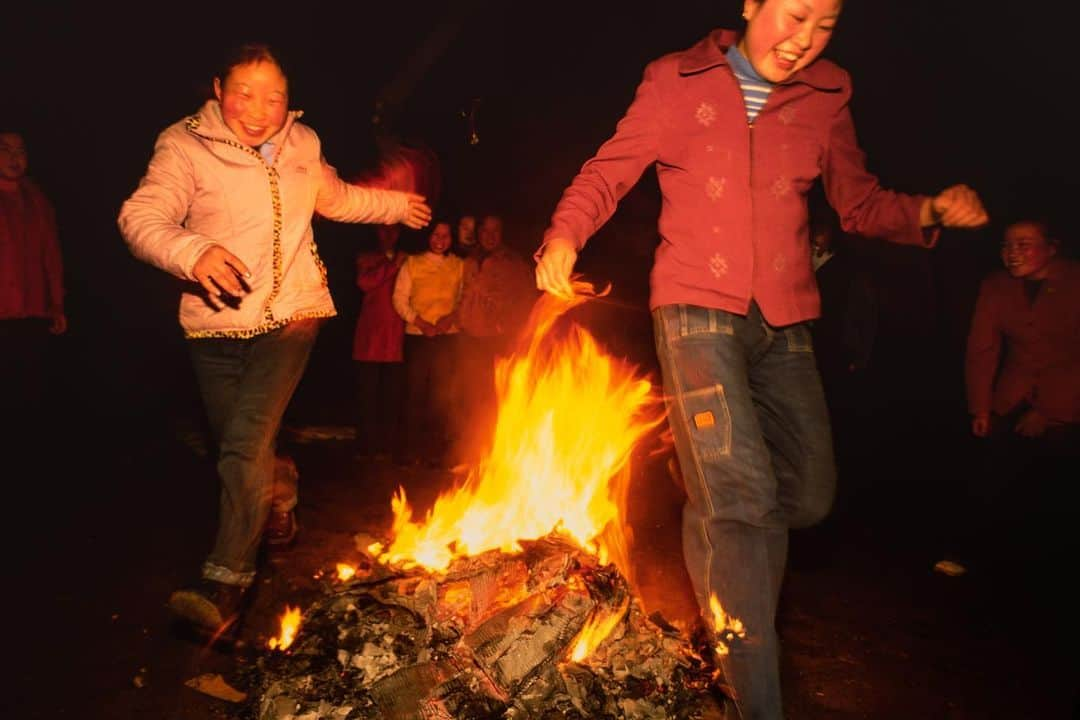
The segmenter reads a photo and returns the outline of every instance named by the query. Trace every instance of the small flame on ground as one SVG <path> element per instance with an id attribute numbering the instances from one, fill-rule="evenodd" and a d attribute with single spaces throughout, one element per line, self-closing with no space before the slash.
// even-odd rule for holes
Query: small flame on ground
<path id="1" fill-rule="evenodd" d="M 625 598 L 618 609 L 612 612 L 605 612 L 592 615 L 575 640 L 572 646 L 571 658 L 572 662 L 581 662 L 590 656 L 601 643 L 609 636 L 612 631 L 624 617 L 629 605 L 629 598 Z"/>
<path id="2" fill-rule="evenodd" d="M 713 625 L 716 637 L 716 651 L 719 656 L 725 656 L 730 652 L 729 644 L 737 638 L 745 638 L 746 634 L 742 621 L 737 618 L 728 615 L 721 605 L 715 594 L 711 594 L 709 602 L 713 618 Z"/>
<path id="3" fill-rule="evenodd" d="M 343 563 L 336 563 L 336 575 L 338 580 L 342 582 L 348 581 L 350 579 L 356 574 L 356 568 L 350 565 Z"/>
<path id="4" fill-rule="evenodd" d="M 268 647 L 272 650 L 285 650 L 293 643 L 300 626 L 302 617 L 300 608 L 287 605 L 285 611 L 280 617 L 280 625 L 281 627 L 279 636 L 271 638 L 268 643 Z"/>

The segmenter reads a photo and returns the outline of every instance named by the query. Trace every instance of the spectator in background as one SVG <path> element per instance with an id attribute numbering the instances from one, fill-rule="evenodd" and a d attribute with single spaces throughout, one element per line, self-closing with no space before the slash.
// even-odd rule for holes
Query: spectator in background
<path id="1" fill-rule="evenodd" d="M 67 329 L 64 301 L 63 265 L 54 208 L 42 191 L 27 175 L 29 157 L 21 130 L 0 128 L 0 347 L 0 412 L 21 430 L 31 431 L 43 409 L 50 404 L 46 401 L 49 335 L 62 335 Z"/>
<path id="2" fill-rule="evenodd" d="M 401 231 L 400 224 L 377 225 L 378 250 L 358 254 L 356 261 L 356 283 L 363 294 L 354 332 L 353 355 L 356 370 L 357 406 L 356 436 L 354 445 L 356 460 L 384 459 L 391 455 L 400 455 L 401 430 L 400 425 L 404 371 L 403 358 L 404 322 L 393 306 L 393 291 L 398 272 L 407 257 L 397 246 Z"/>
<path id="3" fill-rule="evenodd" d="M 464 259 L 474 256 L 478 252 L 479 248 L 477 241 L 477 224 L 476 217 L 472 215 L 463 215 L 458 219 L 457 234 L 452 250 L 455 254 Z"/>
<path id="4" fill-rule="evenodd" d="M 829 207 L 821 207 L 812 215 L 810 231 L 811 259 L 821 299 L 821 317 L 812 324 L 815 349 L 826 390 L 847 385 L 844 378 L 869 367 L 877 326 L 877 300 L 872 273 L 863 266 L 851 245 L 852 240 L 840 227 L 836 214 Z"/>
<path id="5" fill-rule="evenodd" d="M 463 403 L 462 434 L 463 444 L 457 454 L 464 460 L 475 460 L 482 443 L 489 437 L 494 423 L 496 404 L 494 369 L 497 357 L 503 355 L 524 321 L 538 294 L 534 284 L 531 264 L 520 254 L 505 244 L 503 219 L 497 215 L 486 215 L 480 220 L 478 251 L 465 260 L 462 298 L 457 316 L 462 332 L 459 345 L 462 371 L 459 375 Z"/>
<path id="6" fill-rule="evenodd" d="M 440 466 L 447 461 L 446 453 L 453 445 L 460 400 L 457 394 L 456 364 L 458 327 L 455 320 L 462 293 L 464 261 L 450 252 L 453 240 L 450 222 L 440 219 L 432 224 L 427 251 L 406 258 L 396 278 L 392 298 L 394 308 L 405 322 L 405 404 L 402 432 L 402 456 L 396 461 L 400 464 L 426 463 Z"/>
<path id="7" fill-rule="evenodd" d="M 232 51 L 213 80 L 214 95 L 196 112 L 160 132 L 146 173 L 119 212 L 120 233 L 135 256 L 189 283 L 180 300 L 179 319 L 188 343 L 206 413 L 217 440 L 221 492 L 217 537 L 197 579 L 171 594 L 167 607 L 197 630 L 218 635 L 238 619 L 244 595 L 255 579 L 257 554 L 262 542 L 286 545 L 296 533 L 296 477 L 275 458 L 275 442 L 284 413 L 303 374 L 323 319 L 337 314 L 311 228 L 315 213 L 332 221 L 426 226 L 431 210 L 419 194 L 346 184 L 323 158 L 319 136 L 290 110 L 288 77 L 277 54 L 264 44 L 246 44 Z"/>
<path id="8" fill-rule="evenodd" d="M 1060 242 L 1043 219 L 1025 218 L 1006 225 L 1000 256 L 1005 268 L 988 275 L 980 285 L 966 345 L 965 376 L 972 435 L 978 438 L 975 472 L 970 472 L 956 540 L 936 569 L 952 576 L 964 572 L 969 564 L 993 554 L 982 546 L 1003 529 L 1013 529 L 1027 521 L 1025 508 L 1073 507 L 1080 470 L 1080 263 L 1060 256 Z"/>

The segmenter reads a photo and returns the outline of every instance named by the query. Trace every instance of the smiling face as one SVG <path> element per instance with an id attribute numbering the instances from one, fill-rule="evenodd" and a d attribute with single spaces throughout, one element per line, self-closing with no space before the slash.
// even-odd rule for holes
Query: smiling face
<path id="1" fill-rule="evenodd" d="M 739 42 L 739 49 L 763 78 L 773 83 L 784 82 L 816 59 L 828 44 L 842 8 L 842 0 L 744 0 L 744 15 L 747 19 L 746 31 Z"/>
<path id="2" fill-rule="evenodd" d="M 11 181 L 16 181 L 23 177 L 27 169 L 27 154 L 23 139 L 18 133 L 10 132 L 0 133 L 0 178 Z"/>
<path id="3" fill-rule="evenodd" d="M 285 125 L 288 106 L 287 81 L 280 67 L 272 61 L 261 60 L 234 66 L 223 80 L 214 78 L 214 92 L 221 105 L 224 121 L 242 143 L 254 147 L 261 145 Z"/>
<path id="4" fill-rule="evenodd" d="M 438 222 L 434 226 L 429 237 L 429 247 L 432 252 L 443 256 L 450 249 L 452 242 L 452 236 L 450 224 L 446 222 Z"/>
<path id="5" fill-rule="evenodd" d="M 1009 226 L 1006 230 L 1001 247 L 1001 256 L 1007 270 L 1013 277 L 1034 280 L 1044 279 L 1047 275 L 1049 264 L 1056 254 L 1056 246 L 1048 237 L 1042 224 L 1029 221 L 1022 221 Z"/>

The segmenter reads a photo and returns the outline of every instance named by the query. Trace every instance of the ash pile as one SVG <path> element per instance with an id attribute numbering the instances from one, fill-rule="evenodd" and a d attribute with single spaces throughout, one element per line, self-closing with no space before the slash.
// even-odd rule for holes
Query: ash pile
<path id="1" fill-rule="evenodd" d="M 537 541 L 521 542 L 522 553 L 493 552 L 457 560 L 438 576 L 425 570 L 391 571 L 375 563 L 366 576 L 325 586 L 325 593 L 306 610 L 294 641 L 285 651 L 269 651 L 250 666 L 248 701 L 241 709 L 245 717 L 260 720 L 547 720 L 557 718 L 651 720 L 703 718 L 715 672 L 703 647 L 658 615 L 647 616 L 614 565 L 600 565 L 595 558 L 554 533 Z M 603 640 L 580 659 L 573 659 L 581 637 L 599 623 Z"/>

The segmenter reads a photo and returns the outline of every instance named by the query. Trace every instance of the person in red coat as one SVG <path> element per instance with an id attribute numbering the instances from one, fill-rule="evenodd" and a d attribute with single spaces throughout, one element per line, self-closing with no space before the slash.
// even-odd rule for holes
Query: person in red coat
<path id="1" fill-rule="evenodd" d="M 363 295 L 355 326 L 352 356 L 356 371 L 357 406 L 355 448 L 356 460 L 385 459 L 401 450 L 396 446 L 400 441 L 399 424 L 403 399 L 403 352 L 404 322 L 393 307 L 392 297 L 395 281 L 406 256 L 397 246 L 401 225 L 380 225 L 377 230 L 379 248 L 375 251 L 358 254 L 356 261 L 356 282 Z"/>
<path id="2" fill-rule="evenodd" d="M 1005 268 L 990 275 L 981 284 L 967 342 L 965 368 L 968 402 L 972 418 L 972 434 L 985 438 L 995 433 L 1009 432 L 1030 438 L 1065 432 L 1067 426 L 1080 422 L 1080 263 L 1058 256 L 1060 242 L 1051 235 L 1045 221 L 1027 219 L 1007 226 L 1000 252 Z"/>
<path id="3" fill-rule="evenodd" d="M 41 399 L 46 387 L 44 369 L 47 365 L 48 337 L 66 332 L 62 258 L 53 206 L 38 186 L 27 176 L 28 156 L 22 132 L 0 129 L 0 347 L 0 409 L 7 418 L 20 418 L 24 427 L 35 424 L 30 417 L 48 404 Z"/>
<path id="4" fill-rule="evenodd" d="M 1024 218 L 1006 226 L 1000 254 L 1005 267 L 985 277 L 980 286 L 966 344 L 965 377 L 972 435 L 976 438 L 976 455 L 960 504 L 959 520 L 945 558 L 934 566 L 940 573 L 959 575 L 990 558 L 1001 558 L 992 542 L 1007 537 L 1015 540 L 1015 529 L 1031 523 L 1051 527 L 1055 524 L 1043 522 L 1048 510 L 1076 507 L 1067 497 L 1074 492 L 1080 460 L 1080 263 L 1060 256 L 1060 242 L 1042 219 Z"/>

